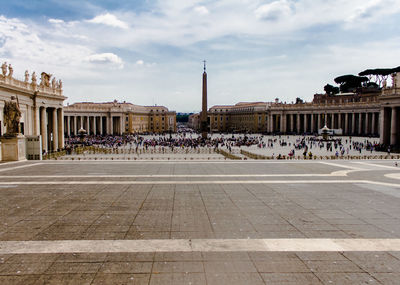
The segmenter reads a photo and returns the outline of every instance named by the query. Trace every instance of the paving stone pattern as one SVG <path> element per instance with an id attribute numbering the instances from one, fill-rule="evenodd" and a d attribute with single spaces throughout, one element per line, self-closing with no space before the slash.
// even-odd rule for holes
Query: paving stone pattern
<path id="1" fill-rule="evenodd" d="M 359 183 L 334 183 L 340 180 L 365 180 L 399 184 L 399 180 L 385 177 L 386 173 L 400 173 L 389 161 L 368 161 L 363 164 L 352 162 L 336 162 L 332 165 L 316 162 L 218 162 L 55 162 L 0 164 L 0 241 L 45 241 L 68 240 L 133 240 L 208 239 L 336 238 L 353 239 L 400 238 L 400 188 Z M 0 284 L 235 284 L 400 284 L 400 252 L 370 252 L 365 247 L 365 251 L 327 252 L 275 252 L 219 251 L 115 253 L 96 253 L 6 254 L 0 255 Z M 101 184 L 105 181 L 150 182 L 187 181 L 187 184 Z M 98 184 L 84 185 L 47 185 L 45 181 L 98 181 Z M 271 174 L 277 177 L 225 177 L 233 174 Z M 195 179 L 205 182 L 235 180 L 244 183 L 230 184 L 218 183 L 190 184 Z M 342 170 L 350 170 L 356 167 L 362 169 L 337 178 L 332 173 Z M 17 184 L 22 181 L 37 182 L 33 185 Z M 316 181 L 316 183 L 296 183 L 297 180 Z M 155 177 L 134 177 L 134 175 L 155 175 Z M 318 183 L 319 180 L 331 180 L 333 183 Z M 252 183 L 262 178 L 266 183 Z M 306 174 L 327 175 L 310 177 Z M 280 175 L 298 174 L 298 177 Z M 116 175 L 116 177 L 101 177 L 106 175 Z M 198 178 L 189 175 L 205 175 Z M 282 182 L 267 183 L 277 180 Z"/>

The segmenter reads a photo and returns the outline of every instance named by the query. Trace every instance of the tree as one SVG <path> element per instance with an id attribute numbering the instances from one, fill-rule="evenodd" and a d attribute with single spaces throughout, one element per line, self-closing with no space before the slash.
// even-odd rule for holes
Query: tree
<path id="1" fill-rule="evenodd" d="M 335 87 L 329 84 L 328 84 L 324 86 L 324 90 L 328 96 L 332 96 L 338 94 L 340 90 L 339 91 L 339 87 Z"/>
<path id="2" fill-rule="evenodd" d="M 351 75 L 345 75 L 335 78 L 334 81 L 338 84 L 340 84 L 340 91 L 343 92 L 353 92 L 357 90 L 355 89 L 362 87 L 362 83 L 368 82 L 369 81 L 368 77 L 359 76 Z"/>
<path id="3" fill-rule="evenodd" d="M 394 73 L 400 72 L 400 65 L 399 67 L 393 68 L 383 68 L 371 69 L 367 69 L 359 73 L 360 76 L 368 76 L 368 77 L 371 81 L 374 76 L 374 81 L 378 86 L 381 86 L 381 83 L 385 80 L 387 80 L 388 76 Z"/>

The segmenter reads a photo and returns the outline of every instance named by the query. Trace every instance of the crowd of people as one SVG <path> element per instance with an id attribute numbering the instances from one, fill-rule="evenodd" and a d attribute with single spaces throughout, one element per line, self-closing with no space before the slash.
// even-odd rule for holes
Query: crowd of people
<path id="1" fill-rule="evenodd" d="M 249 146 L 259 144 L 259 138 L 245 135 L 237 137 L 233 136 L 228 138 L 223 136 L 206 139 L 202 139 L 201 136 L 184 133 L 172 136 L 168 134 L 162 135 L 145 136 L 137 135 L 125 135 L 121 136 L 113 135 L 89 135 L 82 138 L 77 136 L 68 138 L 65 140 L 66 146 L 72 147 L 81 145 L 90 146 L 94 145 L 98 146 L 114 148 L 121 147 L 127 147 L 131 148 L 136 147 L 141 147 L 146 148 L 160 146 L 174 148 L 178 147 L 185 148 L 212 147 L 225 147 L 230 148 L 234 146 Z"/>
<path id="2" fill-rule="evenodd" d="M 256 146 L 262 149 L 276 149 L 278 153 L 282 149 L 289 149 L 288 153 L 279 153 L 281 155 L 295 156 L 297 154 L 312 156 L 314 150 L 323 150 L 338 156 L 348 155 L 353 150 L 361 154 L 364 151 L 387 151 L 387 147 L 367 138 L 361 141 L 352 139 L 351 137 L 338 137 L 324 140 L 320 137 L 314 136 L 298 136 L 294 141 L 292 136 L 277 136 L 250 135 L 246 134 L 236 135 L 231 134 L 227 135 L 215 135 L 211 136 L 207 139 L 203 139 L 200 135 L 189 132 L 185 133 L 154 135 L 140 135 L 136 134 L 132 135 L 88 135 L 82 138 L 78 137 L 71 137 L 66 139 L 66 149 L 72 149 L 80 145 L 91 146 L 95 146 L 109 148 L 119 148 L 119 147 L 140 149 L 146 149 L 158 147 L 174 149 L 175 148 L 186 148 L 195 149 L 200 147 L 215 148 L 226 148 L 229 152 L 234 147 L 245 147 Z"/>

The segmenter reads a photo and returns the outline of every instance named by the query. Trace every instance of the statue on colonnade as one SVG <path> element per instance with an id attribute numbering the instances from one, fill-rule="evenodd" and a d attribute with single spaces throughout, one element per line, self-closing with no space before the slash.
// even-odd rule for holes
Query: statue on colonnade
<path id="1" fill-rule="evenodd" d="M 7 62 L 4 62 L 1 66 L 3 76 L 6 76 L 7 72 Z"/>
<path id="2" fill-rule="evenodd" d="M 12 78 L 13 74 L 13 67 L 11 65 L 10 63 L 8 67 L 9 71 L 8 77 L 11 78 Z"/>
<path id="3" fill-rule="evenodd" d="M 6 127 L 6 131 L 5 136 L 14 136 L 20 133 L 20 129 L 19 128 L 20 124 L 21 112 L 19 106 L 18 99 L 17 97 L 17 102 L 9 101 L 5 101 L 4 106 L 3 112 L 4 124 Z"/>

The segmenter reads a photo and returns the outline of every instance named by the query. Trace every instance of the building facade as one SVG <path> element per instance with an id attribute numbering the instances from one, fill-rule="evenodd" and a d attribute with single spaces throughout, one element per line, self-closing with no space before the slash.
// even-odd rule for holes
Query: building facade
<path id="1" fill-rule="evenodd" d="M 56 79 L 50 75 L 44 72 L 41 73 L 40 81 L 39 83 L 35 71 L 30 75 L 28 71 L 25 71 L 24 80 L 14 79 L 14 71 L 11 64 L 3 63 L 1 67 L 0 82 L 0 134 L 3 135 L 7 131 L 4 126 L 3 110 L 5 101 L 14 101 L 18 103 L 21 113 L 20 125 L 21 133 L 25 135 L 42 136 L 42 149 L 45 151 L 55 151 L 64 147 L 63 114 L 63 102 L 67 98 L 63 96 L 62 81 Z"/>
<path id="2" fill-rule="evenodd" d="M 115 100 L 114 102 L 100 103 L 84 102 L 71 104 L 64 108 L 64 124 L 65 136 L 73 136 L 78 135 L 78 130 L 83 129 L 90 135 L 117 135 L 139 133 L 147 133 L 145 132 L 155 133 L 176 132 L 176 113 L 162 106 L 140 106 L 125 102 L 120 103 Z"/>
<path id="3" fill-rule="evenodd" d="M 211 132 L 249 132 L 293 134 L 307 134 L 316 133 L 325 125 L 331 129 L 340 129 L 343 135 L 356 136 L 380 136 L 380 142 L 385 144 L 400 145 L 400 72 L 392 76 L 392 86 L 385 86 L 380 89 L 370 90 L 362 90 L 357 93 L 344 93 L 336 95 L 316 94 L 312 102 L 308 103 L 300 102 L 288 104 L 277 101 L 273 102 L 263 102 L 241 103 L 226 106 L 213 106 L 208 110 L 209 126 Z M 193 123 L 191 127 L 198 129 L 196 125 L 196 114 L 193 114 L 190 119 Z"/>

